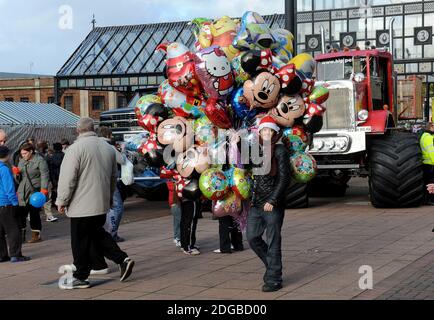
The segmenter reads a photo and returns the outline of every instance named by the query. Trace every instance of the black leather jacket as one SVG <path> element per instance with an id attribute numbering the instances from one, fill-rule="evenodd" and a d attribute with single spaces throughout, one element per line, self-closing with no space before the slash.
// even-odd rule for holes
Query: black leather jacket
<path id="1" fill-rule="evenodd" d="M 266 175 L 258 175 L 253 177 L 254 182 L 252 202 L 252 207 L 263 209 L 266 203 L 268 203 L 278 208 L 285 209 L 285 198 L 290 182 L 290 178 L 291 174 L 290 169 L 290 156 L 286 147 L 281 144 L 275 145 L 274 156 L 276 163 L 276 176 Z"/>

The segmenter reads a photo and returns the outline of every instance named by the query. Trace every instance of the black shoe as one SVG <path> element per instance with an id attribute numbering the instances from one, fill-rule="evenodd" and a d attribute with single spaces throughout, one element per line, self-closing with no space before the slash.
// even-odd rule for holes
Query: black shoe
<path id="1" fill-rule="evenodd" d="M 31 258 L 29 257 L 23 256 L 19 256 L 21 257 L 13 257 L 10 259 L 11 263 L 16 263 L 27 262 L 31 260 Z"/>
<path id="2" fill-rule="evenodd" d="M 63 290 L 64 290 L 85 289 L 90 288 L 90 282 L 86 280 L 73 279 L 72 283 L 68 283 L 67 279 L 66 278 L 66 283 L 59 284 L 59 288 Z"/>
<path id="3" fill-rule="evenodd" d="M 117 236 L 116 236 L 112 238 L 114 239 L 113 240 L 118 243 L 126 242 L 125 241 L 125 239 L 121 237 Z"/>
<path id="4" fill-rule="evenodd" d="M 0 263 L 8 262 L 12 259 L 9 257 L 4 257 L 0 258 Z"/>
<path id="5" fill-rule="evenodd" d="M 120 281 L 123 282 L 127 280 L 131 274 L 134 266 L 135 262 L 129 258 L 126 258 L 122 264 L 120 266 L 121 276 Z"/>
<path id="6" fill-rule="evenodd" d="M 262 292 L 268 293 L 275 292 L 276 292 L 282 289 L 282 284 L 264 284 L 264 286 L 262 288 Z"/>

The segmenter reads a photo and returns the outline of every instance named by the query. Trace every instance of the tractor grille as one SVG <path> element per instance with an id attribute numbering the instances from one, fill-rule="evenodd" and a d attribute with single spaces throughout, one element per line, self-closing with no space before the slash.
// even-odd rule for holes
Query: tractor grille
<path id="1" fill-rule="evenodd" d="M 349 129 L 354 126 L 353 111 L 354 109 L 352 95 L 353 94 L 351 90 L 347 88 L 330 88 L 330 96 L 326 103 L 325 102 L 326 110 L 324 117 L 324 123 L 323 130 Z"/>

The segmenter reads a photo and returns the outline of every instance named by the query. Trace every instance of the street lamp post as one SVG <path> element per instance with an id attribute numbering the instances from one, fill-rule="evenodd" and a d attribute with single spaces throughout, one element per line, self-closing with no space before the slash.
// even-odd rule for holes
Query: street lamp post
<path id="1" fill-rule="evenodd" d="M 294 36 L 294 55 L 296 55 L 297 51 L 297 0 L 285 0 L 285 25 L 286 29 L 290 31 Z"/>

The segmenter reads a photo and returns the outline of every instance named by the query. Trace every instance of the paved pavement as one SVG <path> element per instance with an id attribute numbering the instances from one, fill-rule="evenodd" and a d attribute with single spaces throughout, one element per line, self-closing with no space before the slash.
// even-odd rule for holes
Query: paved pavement
<path id="1" fill-rule="evenodd" d="M 117 266 L 109 263 L 112 274 L 91 278 L 93 287 L 87 290 L 63 291 L 58 289 L 58 270 L 60 266 L 71 262 L 68 221 L 65 217 L 55 224 L 44 224 L 44 242 L 34 245 L 24 245 L 24 254 L 32 256 L 33 260 L 27 263 L 14 265 L 8 263 L 0 264 L 0 299 L 129 299 L 160 300 L 227 299 L 256 300 L 276 299 L 280 300 L 317 299 L 434 299 L 434 259 L 433 242 L 434 208 L 380 210 L 372 208 L 368 203 L 366 180 L 355 180 L 351 185 L 348 196 L 343 199 L 314 199 L 311 208 L 304 210 L 287 210 L 283 231 L 284 289 L 277 293 L 265 294 L 260 291 L 264 267 L 251 250 L 231 255 L 217 255 L 211 252 L 218 247 L 218 223 L 212 220 L 209 214 L 199 221 L 198 239 L 203 255 L 196 257 L 186 257 L 173 245 L 171 232 L 172 220 L 165 204 L 133 200 L 128 202 L 124 221 L 119 234 L 128 240 L 120 246 L 136 261 L 135 271 L 128 282 L 120 284 Z M 370 266 L 373 271 L 373 290 L 361 290 L 358 283 L 364 274 L 358 273 L 361 266 Z"/>

